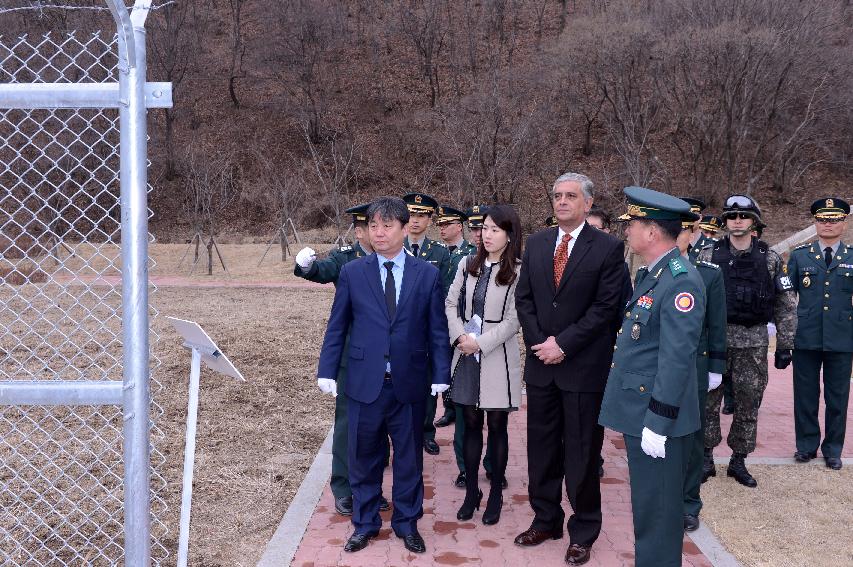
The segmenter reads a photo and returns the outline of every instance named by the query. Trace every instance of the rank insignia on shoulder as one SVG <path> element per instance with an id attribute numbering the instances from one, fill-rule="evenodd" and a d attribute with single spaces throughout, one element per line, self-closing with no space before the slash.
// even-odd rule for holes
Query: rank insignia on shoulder
<path id="1" fill-rule="evenodd" d="M 682 273 L 687 273 L 687 270 L 678 258 L 672 258 L 669 262 L 669 267 L 673 277 L 674 277 Z"/>
<path id="2" fill-rule="evenodd" d="M 841 268 L 853 268 L 853 264 L 848 264 L 840 263 L 839 266 Z"/>
<path id="3" fill-rule="evenodd" d="M 694 297 L 691 293 L 685 292 L 677 294 L 674 300 L 674 304 L 676 309 L 681 312 L 688 312 L 692 311 L 695 305 L 695 301 Z"/>
<path id="4" fill-rule="evenodd" d="M 704 266 L 716 269 L 720 269 L 719 265 L 711 262 L 705 261 L 699 261 L 698 264 L 700 264 Z"/>
<path id="5" fill-rule="evenodd" d="M 810 243 L 803 243 L 793 248 L 793 250 L 797 250 L 806 248 L 810 246 Z"/>
<path id="6" fill-rule="evenodd" d="M 647 310 L 651 309 L 653 302 L 653 298 L 649 296 L 645 295 L 638 299 L 637 304 L 640 307 Z"/>

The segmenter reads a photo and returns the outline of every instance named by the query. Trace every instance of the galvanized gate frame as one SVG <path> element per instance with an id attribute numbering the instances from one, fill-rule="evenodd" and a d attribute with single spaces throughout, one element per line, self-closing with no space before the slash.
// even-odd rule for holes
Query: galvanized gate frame
<path id="1" fill-rule="evenodd" d="M 150 7 L 150 0 L 137 0 L 130 11 L 120 0 L 105 0 L 117 26 L 119 83 L 0 84 L 0 109 L 45 109 L 118 108 L 120 116 L 120 199 L 121 213 L 123 381 L 0 381 L 0 405 L 121 405 L 123 412 L 123 445 L 124 477 L 123 488 L 125 565 L 146 567 L 151 564 L 151 533 L 149 467 L 150 455 L 149 432 L 149 355 L 147 153 L 147 108 L 166 108 L 172 106 L 171 83 L 146 83 L 146 40 L 145 23 Z"/>

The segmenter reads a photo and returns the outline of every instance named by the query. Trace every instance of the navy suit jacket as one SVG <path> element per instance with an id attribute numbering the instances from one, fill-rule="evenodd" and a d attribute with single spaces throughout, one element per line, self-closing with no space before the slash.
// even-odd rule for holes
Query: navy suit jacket
<path id="1" fill-rule="evenodd" d="M 448 330 L 441 277 L 438 269 L 428 263 L 406 255 L 402 286 L 393 320 L 389 316 L 381 283 L 376 253 L 343 265 L 341 270 L 321 352 L 317 374 L 319 378 L 335 378 L 342 356 L 348 356 L 345 394 L 358 402 L 371 403 L 378 398 L 383 385 L 386 363 L 390 361 L 395 396 L 401 403 L 424 403 L 429 392 L 431 383 L 448 384 L 450 379 L 450 355 Z M 346 335 L 351 326 L 351 333 L 348 354 L 345 348 Z"/>

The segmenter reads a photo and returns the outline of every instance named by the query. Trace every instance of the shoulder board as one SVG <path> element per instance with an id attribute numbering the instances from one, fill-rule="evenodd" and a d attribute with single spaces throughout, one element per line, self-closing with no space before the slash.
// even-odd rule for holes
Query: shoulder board
<path id="1" fill-rule="evenodd" d="M 675 277 L 682 273 L 687 273 L 688 270 L 685 267 L 682 261 L 677 258 L 672 258 L 668 263 L 672 276 Z"/>
<path id="2" fill-rule="evenodd" d="M 808 242 L 799 245 L 793 248 L 792 250 L 798 250 L 806 248 L 810 246 L 812 244 Z"/>
<path id="3" fill-rule="evenodd" d="M 343 246 L 339 248 L 340 253 L 341 252 L 346 252 L 344 253 L 351 252 L 353 249 L 353 247 L 348 245 L 347 246 Z"/>
<path id="4" fill-rule="evenodd" d="M 443 242 L 437 241 L 433 241 L 432 240 L 431 245 L 433 244 L 441 247 L 446 248 L 446 246 Z"/>
<path id="5" fill-rule="evenodd" d="M 720 269 L 719 265 L 711 262 L 701 260 L 697 262 L 697 266 L 703 266 L 714 269 L 718 270 Z"/>

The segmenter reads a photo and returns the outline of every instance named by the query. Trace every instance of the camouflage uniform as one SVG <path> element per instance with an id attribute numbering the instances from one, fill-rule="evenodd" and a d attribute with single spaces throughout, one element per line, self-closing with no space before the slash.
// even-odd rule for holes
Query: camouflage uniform
<path id="1" fill-rule="evenodd" d="M 727 325 L 727 371 L 733 384 L 735 407 L 732 425 L 728 434 L 727 443 L 734 453 L 748 454 L 754 451 L 756 443 L 758 412 L 768 380 L 768 352 L 769 338 L 766 325 L 760 324 L 749 327 L 731 323 Z M 777 329 L 777 350 L 793 349 L 796 327 L 796 295 L 789 283 L 783 292 L 778 286 L 779 279 L 786 279 L 787 269 L 778 253 L 767 250 L 767 265 L 771 280 L 778 285 L 772 315 Z M 720 406 L 723 394 L 721 387 L 707 393 L 707 426 L 705 432 L 705 448 L 714 448 L 722 442 L 720 426 Z M 699 260 L 712 262 L 713 247 L 704 247 L 700 253 Z M 750 247 L 742 251 L 729 246 L 733 256 L 751 253 L 755 240 L 754 238 Z M 726 245 L 728 240 L 724 239 L 720 245 Z"/>

